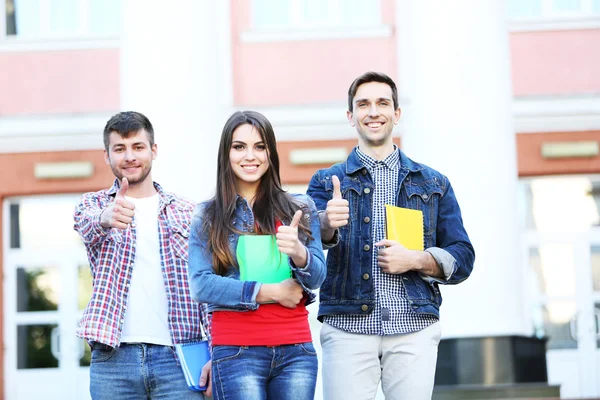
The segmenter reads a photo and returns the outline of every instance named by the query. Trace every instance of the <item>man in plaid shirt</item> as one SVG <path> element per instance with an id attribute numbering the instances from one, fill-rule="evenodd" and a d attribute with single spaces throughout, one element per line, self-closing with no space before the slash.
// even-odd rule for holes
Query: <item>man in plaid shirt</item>
<path id="1" fill-rule="evenodd" d="M 111 117 L 104 129 L 105 158 L 116 178 L 111 188 L 83 196 L 75 211 L 75 230 L 79 232 L 86 246 L 93 280 L 92 296 L 80 322 L 77 334 L 88 341 L 92 350 L 90 374 L 90 392 L 93 399 L 201 399 L 211 394 L 209 371 L 210 361 L 204 368 L 200 383 L 209 385 L 207 391 L 202 393 L 189 390 L 173 346 L 202 338 L 202 328 L 210 340 L 210 318 L 206 307 L 191 300 L 188 282 L 188 240 L 194 204 L 165 191 L 152 180 L 151 169 L 157 154 L 153 128 L 148 118 L 138 112 L 123 112 Z"/>

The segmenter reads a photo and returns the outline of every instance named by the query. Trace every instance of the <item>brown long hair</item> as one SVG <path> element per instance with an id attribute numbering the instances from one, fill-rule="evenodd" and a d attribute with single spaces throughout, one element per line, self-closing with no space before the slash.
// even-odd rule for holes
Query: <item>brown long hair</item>
<path id="1" fill-rule="evenodd" d="M 267 150 L 269 167 L 260 180 L 252 210 L 258 230 L 263 234 L 275 234 L 275 222 L 278 220 L 285 223 L 290 223 L 297 209 L 302 209 L 304 214 L 299 225 L 299 230 L 305 233 L 308 239 L 312 240 L 311 232 L 307 223 L 309 210 L 305 205 L 297 202 L 287 193 L 282 189 L 279 168 L 279 160 L 274 132 L 271 124 L 266 117 L 256 111 L 238 111 L 231 115 L 225 124 L 222 133 L 218 153 L 217 178 L 217 185 L 214 198 L 209 201 L 206 210 L 206 216 L 202 228 L 209 240 L 208 247 L 213 256 L 213 269 L 217 274 L 224 275 L 230 267 L 238 268 L 238 264 L 229 244 L 229 233 L 235 233 L 239 234 L 243 233 L 233 225 L 233 219 L 236 207 L 237 194 L 235 184 L 237 178 L 232 170 L 229 157 L 234 131 L 240 126 L 246 124 L 252 125 L 260 135 Z"/>

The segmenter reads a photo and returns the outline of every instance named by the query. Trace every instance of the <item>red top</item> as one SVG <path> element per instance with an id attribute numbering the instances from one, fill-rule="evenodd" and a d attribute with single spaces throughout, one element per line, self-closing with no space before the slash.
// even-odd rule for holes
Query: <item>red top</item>
<path id="1" fill-rule="evenodd" d="M 308 322 L 308 312 L 304 300 L 294 309 L 287 308 L 277 303 L 261 304 L 257 310 L 241 312 L 229 311 L 214 311 L 212 319 L 212 345 L 260 346 L 273 346 L 311 342 L 312 338 Z M 280 221 L 276 221 L 276 232 L 282 224 Z"/>
<path id="2" fill-rule="evenodd" d="M 308 312 L 305 305 L 302 301 L 295 309 L 286 308 L 278 304 L 261 304 L 257 310 L 244 312 L 224 311 L 214 311 L 212 321 L 212 345 L 262 346 L 273 346 L 311 342 L 312 338 L 308 322 Z"/>

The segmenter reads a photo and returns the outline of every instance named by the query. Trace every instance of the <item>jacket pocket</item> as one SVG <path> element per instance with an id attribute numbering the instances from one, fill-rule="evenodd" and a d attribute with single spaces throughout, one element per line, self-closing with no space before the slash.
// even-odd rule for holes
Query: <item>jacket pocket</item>
<path id="1" fill-rule="evenodd" d="M 437 216 L 439 200 L 444 193 L 437 180 L 433 180 L 420 182 L 406 182 L 404 186 L 407 194 L 409 208 L 423 211 L 424 223 L 424 231 L 426 244 L 431 242 L 434 237 L 437 227 Z"/>

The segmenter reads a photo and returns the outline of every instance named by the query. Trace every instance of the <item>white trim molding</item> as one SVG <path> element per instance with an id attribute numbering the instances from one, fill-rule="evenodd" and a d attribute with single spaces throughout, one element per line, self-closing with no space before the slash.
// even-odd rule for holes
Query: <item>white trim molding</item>
<path id="1" fill-rule="evenodd" d="M 38 116 L 0 117 L 0 153 L 102 149 L 102 131 L 106 121 L 116 112 L 109 113 Z M 539 97 L 516 97 L 513 102 L 513 117 L 515 132 L 523 133 L 585 131 L 600 130 L 600 94 L 583 96 Z M 279 142 L 304 141 L 350 140 L 356 139 L 356 129 L 351 126 L 346 117 L 347 105 L 342 103 L 320 105 L 253 108 L 263 114 L 271 121 Z M 246 109 L 246 106 L 222 107 L 222 116 L 223 122 L 233 111 Z M 406 100 L 401 98 L 400 105 L 408 115 L 410 111 L 410 105 Z M 394 136 L 401 136 L 403 129 L 402 117 L 399 124 L 395 127 Z"/>
<path id="2" fill-rule="evenodd" d="M 600 94 L 592 95 L 549 97 L 518 97 L 513 100 L 514 129 L 518 133 L 557 132 L 600 130 Z"/>
<path id="3" fill-rule="evenodd" d="M 546 18 L 523 20 L 514 20 L 509 22 L 509 32 L 515 32 L 556 31 L 569 30 L 600 29 L 600 17 L 588 17 L 586 18 L 550 19 Z"/>
<path id="4" fill-rule="evenodd" d="M 48 151 L 87 150 L 94 149 L 103 149 L 102 132 L 107 120 L 118 111 L 110 113 L 71 115 L 0 117 L 0 153 L 14 153 Z"/>
<path id="5" fill-rule="evenodd" d="M 240 38 L 242 43 L 272 42 L 291 41 L 325 40 L 367 38 L 386 38 L 392 36 L 392 27 L 387 25 L 381 25 L 383 26 L 367 27 L 316 29 L 283 30 L 263 31 L 250 31 L 241 33 Z"/>
<path id="6" fill-rule="evenodd" d="M 34 40 L 3 38 L 0 42 L 0 53 L 15 53 L 22 52 L 45 51 L 83 50 L 102 49 L 116 49 L 120 48 L 120 40 L 117 38 L 99 39 L 81 39 L 45 40 Z"/>

